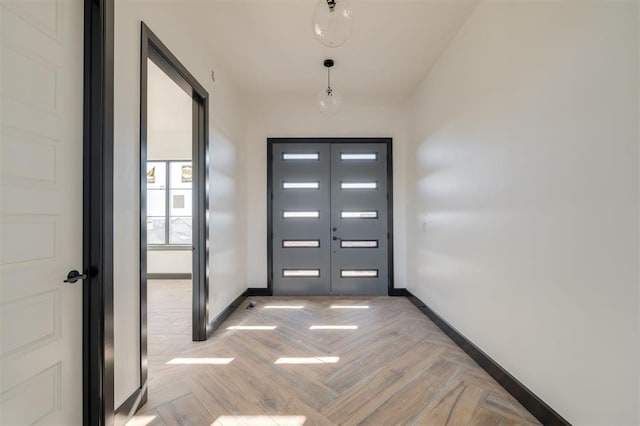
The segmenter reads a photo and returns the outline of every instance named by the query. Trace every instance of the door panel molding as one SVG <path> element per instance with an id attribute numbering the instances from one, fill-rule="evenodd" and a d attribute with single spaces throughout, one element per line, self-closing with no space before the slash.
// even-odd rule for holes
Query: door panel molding
<path id="1" fill-rule="evenodd" d="M 267 268 L 267 289 L 249 289 L 264 295 L 273 295 L 274 287 L 274 274 L 281 275 L 282 271 L 273 271 L 274 249 L 274 218 L 273 205 L 274 181 L 274 156 L 276 144 L 313 144 L 338 144 L 342 143 L 351 144 L 386 144 L 387 195 L 387 207 L 386 211 L 388 235 L 388 247 L 387 251 L 388 261 L 388 273 L 387 294 L 391 296 L 403 296 L 404 292 L 394 288 L 393 247 L 393 173 L 392 138 L 267 138 L 267 253 L 268 257 Z M 294 149 L 286 150 L 281 152 L 294 152 Z M 361 161 L 356 158 L 350 161 Z"/>

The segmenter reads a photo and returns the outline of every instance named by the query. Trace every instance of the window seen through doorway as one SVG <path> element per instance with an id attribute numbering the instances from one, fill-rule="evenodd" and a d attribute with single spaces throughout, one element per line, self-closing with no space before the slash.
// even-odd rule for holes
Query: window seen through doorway
<path id="1" fill-rule="evenodd" d="M 147 245 L 192 245 L 192 163 L 188 161 L 148 161 L 147 167 Z"/>

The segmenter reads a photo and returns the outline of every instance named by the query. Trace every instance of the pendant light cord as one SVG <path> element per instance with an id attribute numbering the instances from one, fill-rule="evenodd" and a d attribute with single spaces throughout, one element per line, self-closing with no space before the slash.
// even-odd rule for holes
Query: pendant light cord
<path id="1" fill-rule="evenodd" d="M 327 95 L 331 96 L 333 91 L 331 87 L 330 78 L 330 72 L 331 68 L 334 64 L 334 61 L 331 59 L 327 59 L 324 61 L 324 65 L 327 69 L 327 89 L 326 91 Z"/>

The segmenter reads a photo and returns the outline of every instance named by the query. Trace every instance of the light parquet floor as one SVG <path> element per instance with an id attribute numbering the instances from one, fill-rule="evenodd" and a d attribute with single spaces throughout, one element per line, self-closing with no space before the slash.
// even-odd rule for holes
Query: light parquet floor
<path id="1" fill-rule="evenodd" d="M 528 412 L 405 298 L 377 297 L 255 297 L 246 301 L 207 342 L 198 343 L 190 342 L 190 329 L 179 338 L 175 333 L 160 334 L 163 326 L 155 323 L 182 324 L 173 311 L 172 320 L 162 319 L 163 313 L 149 312 L 150 377 L 148 402 L 131 421 L 129 425 L 397 425 L 495 425 L 540 424 Z M 350 326 L 343 329 L 309 329 L 314 326 Z M 369 308 L 332 308 L 331 305 L 352 305 Z M 258 303 L 254 309 L 244 309 L 251 299 Z"/>
<path id="2" fill-rule="evenodd" d="M 192 313 L 192 280 L 162 280 L 149 280 L 147 301 L 148 311 L 147 325 L 149 376 L 151 381 L 169 366 L 165 364 L 183 351 L 188 351 L 194 347 L 191 331 Z"/>

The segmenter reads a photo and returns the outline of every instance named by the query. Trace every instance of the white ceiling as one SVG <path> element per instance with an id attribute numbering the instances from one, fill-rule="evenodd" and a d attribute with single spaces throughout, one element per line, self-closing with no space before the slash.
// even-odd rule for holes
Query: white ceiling
<path id="1" fill-rule="evenodd" d="M 353 11 L 354 29 L 352 37 L 342 46 L 335 48 L 324 47 L 315 38 L 311 29 L 311 16 L 317 0 L 208 0 L 204 1 L 184 1 L 181 8 L 192 27 L 210 48 L 211 52 L 232 78 L 235 85 L 251 96 L 309 97 L 326 87 L 326 71 L 322 64 L 325 58 L 335 59 L 335 66 L 332 71 L 332 86 L 346 97 L 353 99 L 400 101 L 412 93 L 476 6 L 478 0 L 350 0 Z"/>

